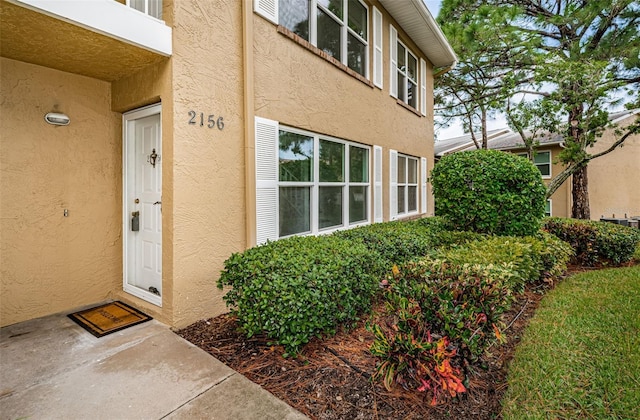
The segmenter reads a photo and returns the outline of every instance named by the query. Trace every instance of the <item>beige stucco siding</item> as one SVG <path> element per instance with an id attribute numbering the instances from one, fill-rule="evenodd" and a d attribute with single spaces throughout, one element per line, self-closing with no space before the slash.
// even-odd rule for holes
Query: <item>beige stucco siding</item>
<path id="1" fill-rule="evenodd" d="M 0 57 L 0 127 L 0 230 L 1 324 L 5 325 L 105 300 L 113 289 L 121 285 L 121 150 L 120 141 L 121 121 L 119 115 L 110 111 L 111 100 L 109 83 Z M 47 124 L 42 117 L 53 110 L 66 113 L 71 120 L 70 126 L 58 127 Z M 66 208 L 69 216 L 63 216 Z"/>
<path id="2" fill-rule="evenodd" d="M 276 26 L 256 14 L 254 18 L 255 38 L 254 42 L 255 72 L 255 112 L 257 116 L 277 121 L 282 124 L 368 145 L 383 146 L 384 215 L 388 220 L 389 149 L 418 157 L 427 157 L 429 170 L 433 167 L 433 129 L 432 118 L 420 116 L 400 105 L 389 93 L 389 20 L 385 14 L 383 29 L 384 46 L 383 51 L 383 89 L 373 87 L 355 78 L 318 55 L 278 32 Z M 433 86 L 431 67 L 428 63 L 428 91 Z M 432 96 L 428 95 L 428 116 L 432 116 Z M 429 213 L 433 212 L 433 199 L 428 199 Z M 415 54 L 420 53 L 406 38 L 401 38 L 412 47 Z"/>
<path id="3" fill-rule="evenodd" d="M 598 220 L 602 216 L 609 217 L 640 216 L 640 135 L 636 134 L 627 138 L 623 146 L 616 149 L 608 154 L 592 160 L 588 166 L 589 192 L 591 219 Z M 605 132 L 603 137 L 598 140 L 593 148 L 588 149 L 589 154 L 596 154 L 609 148 L 619 137 L 610 129 Z M 620 126 L 624 127 L 632 123 L 639 116 L 633 115 L 620 122 Z"/>
<path id="4" fill-rule="evenodd" d="M 244 131 L 243 104 L 242 36 L 241 3 L 235 0 L 204 2 L 186 1 L 175 2 L 174 14 L 173 99 L 173 200 L 172 206 L 173 218 L 173 326 L 184 326 L 198 319 L 227 311 L 215 283 L 226 259 L 233 253 L 245 249 Z M 209 114 L 223 118 L 224 128 L 208 128 L 205 123 Z M 197 125 L 189 125 L 189 111 L 197 112 Z M 205 127 L 199 125 L 200 113 L 204 113 Z"/>

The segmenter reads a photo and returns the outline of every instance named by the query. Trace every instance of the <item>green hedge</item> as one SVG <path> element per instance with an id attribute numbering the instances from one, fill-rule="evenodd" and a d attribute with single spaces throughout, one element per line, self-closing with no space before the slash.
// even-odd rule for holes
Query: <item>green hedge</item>
<path id="1" fill-rule="evenodd" d="M 543 220 L 543 229 L 571 245 L 575 252 L 572 262 L 585 266 L 608 265 L 618 265 L 630 261 L 637 247 L 640 243 L 640 230 L 611 223 L 595 221 L 552 217 Z"/>
<path id="2" fill-rule="evenodd" d="M 232 306 L 243 331 L 249 336 L 264 334 L 275 343 L 283 345 L 289 354 L 294 354 L 313 337 L 334 333 L 339 325 L 348 326 L 357 320 L 361 313 L 369 311 L 382 275 L 383 265 L 378 255 L 369 251 L 363 244 L 335 236 L 304 236 L 284 239 L 234 254 L 225 262 L 225 267 L 218 282 L 218 287 L 231 286 L 224 298 L 228 306 Z"/>
<path id="3" fill-rule="evenodd" d="M 343 231 L 337 232 L 333 235 L 363 243 L 367 248 L 376 253 L 388 263 L 389 267 L 394 264 L 400 264 L 410 260 L 426 256 L 429 251 L 433 250 L 436 244 L 435 235 L 444 229 L 441 219 L 432 220 L 428 218 L 417 221 L 396 221 L 384 223 L 378 223 Z"/>
<path id="4" fill-rule="evenodd" d="M 539 280 L 544 277 L 556 276 L 566 271 L 566 266 L 573 252 L 568 244 L 545 232 L 540 232 L 536 237 L 492 237 L 469 242 L 449 250 L 441 251 L 438 256 L 453 264 L 480 264 L 484 265 L 495 264 L 502 265 L 516 274 L 518 280 L 514 286 L 521 289 L 525 283 Z"/>
<path id="5" fill-rule="evenodd" d="M 456 153 L 443 157 L 435 166 L 431 174 L 431 178 L 437 215 L 442 216 L 457 230 L 470 231 L 500 235 L 524 236 L 533 235 L 539 230 L 541 220 L 544 215 L 546 189 L 538 169 L 527 159 L 508 153 L 492 150 L 478 150 Z"/>

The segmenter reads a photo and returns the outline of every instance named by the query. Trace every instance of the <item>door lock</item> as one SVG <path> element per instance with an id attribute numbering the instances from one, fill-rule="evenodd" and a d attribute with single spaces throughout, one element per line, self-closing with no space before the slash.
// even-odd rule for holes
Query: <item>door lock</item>
<path id="1" fill-rule="evenodd" d="M 131 230 L 134 231 L 139 231 L 139 218 L 140 212 L 138 211 L 134 211 L 136 212 L 132 212 L 131 226 Z"/>

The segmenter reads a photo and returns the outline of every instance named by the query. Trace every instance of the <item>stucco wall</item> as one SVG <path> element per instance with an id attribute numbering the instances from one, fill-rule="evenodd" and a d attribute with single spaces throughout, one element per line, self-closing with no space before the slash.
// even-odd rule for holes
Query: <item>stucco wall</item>
<path id="1" fill-rule="evenodd" d="M 389 16 L 384 12 L 383 35 L 383 88 L 371 87 L 348 74 L 331 63 L 278 32 L 275 25 L 254 14 L 255 94 L 255 115 L 274 120 L 283 124 L 364 144 L 383 146 L 384 218 L 388 221 L 389 149 L 420 157 L 427 157 L 429 170 L 433 168 L 432 69 L 428 63 L 428 117 L 422 117 L 400 105 L 389 93 Z M 408 37 L 404 36 L 399 26 L 395 23 L 399 36 L 415 54 L 421 54 Z M 433 213 L 433 199 L 429 197 L 429 214 Z M 370 75 L 373 70 L 370 57 Z"/>
<path id="2" fill-rule="evenodd" d="M 110 111 L 111 100 L 109 83 L 0 57 L 0 176 L 0 198 L 1 324 L 5 325 L 105 300 L 111 291 L 121 283 L 121 149 L 120 137 L 121 125 L 119 115 Z M 70 125 L 63 127 L 48 125 L 43 116 L 54 109 L 66 113 L 71 119 Z M 68 209 L 68 217 L 64 217 L 64 209 Z"/>
<path id="3" fill-rule="evenodd" d="M 173 110 L 173 256 L 173 326 L 184 326 L 198 319 L 227 311 L 215 283 L 226 259 L 233 253 L 245 249 L 245 208 L 243 91 L 241 2 L 234 0 L 207 2 L 185 0 L 174 3 Z M 207 128 L 207 119 L 209 114 L 223 118 L 224 128 Z M 196 125 L 189 125 L 189 111 L 197 112 Z M 200 126 L 200 113 L 204 114 L 204 127 Z"/>
<path id="4" fill-rule="evenodd" d="M 636 134 L 628 138 L 622 147 L 615 150 L 608 154 L 591 161 L 588 166 L 589 192 L 591 219 L 599 220 L 601 216 L 612 217 L 636 216 L 640 216 L 640 135 Z M 615 135 L 614 130 L 607 130 L 603 136 L 598 140 L 593 148 L 588 149 L 589 154 L 596 154 L 610 147 L 619 137 Z M 638 116 L 634 115 L 619 123 L 623 127 L 633 122 Z"/>

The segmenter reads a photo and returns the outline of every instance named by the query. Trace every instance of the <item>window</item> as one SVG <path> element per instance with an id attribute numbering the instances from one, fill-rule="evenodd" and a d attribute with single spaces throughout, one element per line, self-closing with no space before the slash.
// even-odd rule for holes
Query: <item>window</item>
<path id="1" fill-rule="evenodd" d="M 278 23 L 285 27 L 336 59 L 364 77 L 368 77 L 368 40 L 369 36 L 368 21 L 369 8 L 359 0 L 279 0 L 278 5 Z"/>
<path id="2" fill-rule="evenodd" d="M 413 108 L 420 111 L 422 115 L 426 115 L 426 63 L 424 59 L 418 60 L 417 56 L 399 39 L 397 30 L 391 24 L 390 29 L 390 62 L 391 66 L 390 73 L 390 95 L 394 97 Z M 422 97 L 420 102 L 418 102 L 418 89 L 420 89 Z M 418 75 L 421 75 L 419 88 L 418 85 Z"/>
<path id="3" fill-rule="evenodd" d="M 534 156 L 534 160 L 533 162 L 540 171 L 543 179 L 547 179 L 551 178 L 551 151 L 537 151 Z M 518 156 L 528 158 L 528 153 L 518 153 Z"/>
<path id="4" fill-rule="evenodd" d="M 403 215 L 413 213 L 418 211 L 418 159 L 409 156 L 398 154 L 397 161 L 397 215 Z"/>
<path id="5" fill-rule="evenodd" d="M 551 199 L 547 199 L 545 205 L 545 216 L 547 217 L 551 217 L 552 215 L 552 201 Z"/>
<path id="6" fill-rule="evenodd" d="M 397 41 L 397 52 L 398 50 L 397 61 L 398 65 L 397 67 L 398 99 L 404 102 L 417 110 L 417 60 L 416 56 L 408 50 L 402 42 Z"/>
<path id="7" fill-rule="evenodd" d="M 278 224 L 279 228 L 278 237 L 282 237 L 297 234 L 307 234 L 369 222 L 369 187 L 369 148 L 364 146 L 295 129 L 280 127 L 278 133 Z"/>

